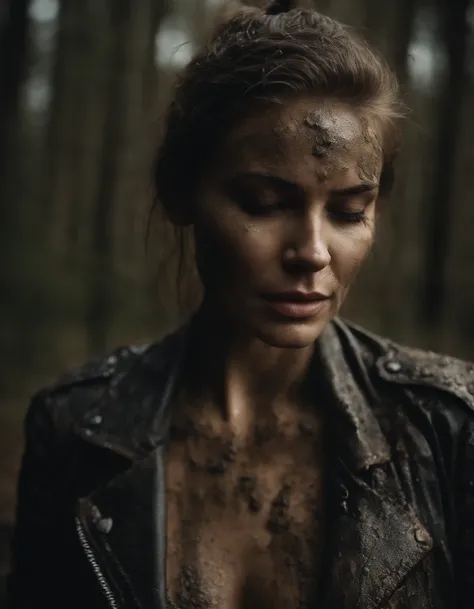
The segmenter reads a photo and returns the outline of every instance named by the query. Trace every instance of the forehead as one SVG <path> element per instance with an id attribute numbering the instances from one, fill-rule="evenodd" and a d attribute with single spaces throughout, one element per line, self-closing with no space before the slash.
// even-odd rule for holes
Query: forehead
<path id="1" fill-rule="evenodd" d="M 268 127 L 271 127 L 275 137 L 284 142 L 290 143 L 299 140 L 306 140 L 311 148 L 311 153 L 316 156 L 323 156 L 330 151 L 336 149 L 343 149 L 352 143 L 357 143 L 362 134 L 362 125 L 360 120 L 353 110 L 334 103 L 301 99 L 282 106 L 268 118 Z"/>
<path id="2" fill-rule="evenodd" d="M 313 165 L 327 172 L 338 167 L 362 166 L 362 173 L 374 173 L 376 166 L 381 166 L 382 154 L 377 135 L 371 125 L 353 109 L 338 102 L 308 98 L 298 98 L 278 103 L 268 104 L 252 111 L 240 119 L 226 135 L 219 150 L 219 163 L 228 167 L 270 166 Z M 365 171 L 363 166 L 372 168 Z"/>

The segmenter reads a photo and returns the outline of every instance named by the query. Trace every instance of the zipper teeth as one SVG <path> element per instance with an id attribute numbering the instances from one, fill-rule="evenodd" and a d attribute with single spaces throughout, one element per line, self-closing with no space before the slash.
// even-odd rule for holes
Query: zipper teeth
<path id="1" fill-rule="evenodd" d="M 97 562 L 90 544 L 87 539 L 82 525 L 79 518 L 76 516 L 76 528 L 81 545 L 87 558 L 93 569 L 102 590 L 106 598 L 109 605 L 112 609 L 119 609 L 119 606 L 111 589 Z"/>

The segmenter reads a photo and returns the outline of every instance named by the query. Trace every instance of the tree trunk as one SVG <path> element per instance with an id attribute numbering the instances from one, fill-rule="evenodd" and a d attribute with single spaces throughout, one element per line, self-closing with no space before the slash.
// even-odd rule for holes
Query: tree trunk
<path id="1" fill-rule="evenodd" d="M 17 267 L 18 251 L 18 229 L 21 217 L 18 193 L 18 189 L 21 184 L 19 167 L 20 91 L 26 75 L 28 51 L 28 31 L 29 27 L 28 12 L 28 0 L 0 0 L 0 295 L 0 317 L 4 323 L 0 333 L 0 351 L 8 355 L 2 362 L 2 369 L 0 373 L 0 385 L 6 385 L 8 374 L 12 364 L 11 345 L 15 345 L 17 350 L 30 345 L 31 334 L 16 327 L 12 329 L 11 311 L 14 307 L 12 291 L 18 283 L 16 275 L 20 271 Z M 31 351 L 27 351 L 24 359 L 26 360 Z"/>
<path id="2" fill-rule="evenodd" d="M 157 68 L 155 43 L 157 34 L 166 11 L 166 3 L 162 0 L 151 0 L 151 14 L 148 27 L 144 61 L 144 68 L 142 72 L 142 98 L 143 104 L 141 130 L 139 137 L 142 157 L 140 179 L 141 187 L 139 191 L 140 198 L 139 205 L 135 205 L 130 201 L 128 205 L 128 216 L 123 224 L 129 227 L 128 241 L 130 249 L 135 253 L 135 265 L 141 265 L 143 271 L 145 248 L 145 241 L 147 218 L 151 207 L 153 194 L 151 186 L 153 169 L 152 164 L 159 141 L 159 119 L 162 113 L 163 102 L 166 100 L 164 80 L 159 73 Z"/>
<path id="3" fill-rule="evenodd" d="M 117 289 L 121 284 L 119 280 L 129 266 L 129 259 L 134 257 L 129 247 L 133 244 L 131 215 L 143 202 L 143 181 L 145 153 L 148 149 L 145 131 L 144 108 L 146 104 L 144 97 L 145 87 L 144 80 L 149 74 L 150 37 L 154 35 L 149 23 L 153 16 L 153 0 L 136 3 L 131 0 L 118 0 L 110 5 L 112 40 L 107 91 L 107 111 L 99 181 L 92 219 L 91 267 L 87 323 L 89 350 L 94 354 L 106 348 L 113 319 L 117 311 Z M 124 296 L 131 297 L 127 290 Z"/>
<path id="4" fill-rule="evenodd" d="M 70 259 L 82 261 L 90 245 L 91 213 L 93 205 L 97 197 L 97 190 L 100 177 L 105 124 L 107 108 L 107 100 L 108 58 L 110 50 L 110 25 L 106 2 L 95 0 L 81 0 L 81 38 L 83 42 L 76 63 L 79 79 L 74 127 L 75 128 L 74 163 L 69 192 L 65 232 Z"/>
<path id="5" fill-rule="evenodd" d="M 407 68 L 408 50 L 413 34 L 414 21 L 417 9 L 418 0 L 388 0 L 382 3 L 378 0 L 366 0 L 365 21 L 366 35 L 395 71 L 400 82 L 405 84 L 407 79 Z"/>
<path id="6" fill-rule="evenodd" d="M 120 182 L 118 186 L 114 219 L 114 257 L 118 268 L 127 276 L 136 278 L 140 273 L 139 265 L 143 262 L 143 242 L 140 246 L 136 238 L 136 229 L 143 219 L 147 205 L 149 168 L 150 113 L 150 95 L 152 91 L 156 94 L 156 76 L 150 63 L 150 54 L 154 52 L 154 41 L 161 17 L 162 3 L 158 3 L 154 0 L 144 0 L 131 6 L 129 21 L 124 25 L 123 60 L 121 67 L 121 90 L 120 94 L 121 120 L 117 137 L 119 141 L 117 161 L 120 168 L 118 178 Z"/>
<path id="7" fill-rule="evenodd" d="M 76 105 L 76 85 L 78 72 L 74 63 L 75 37 L 80 11 L 77 0 L 60 0 L 52 82 L 52 99 L 49 110 L 49 117 L 46 152 L 45 170 L 46 176 L 44 201 L 45 215 L 44 213 L 45 229 L 50 233 L 50 240 L 55 250 L 63 251 L 66 240 L 66 211 L 70 189 L 70 174 L 73 168 L 72 143 L 76 130 L 76 119 L 74 112 Z"/>
<path id="8" fill-rule="evenodd" d="M 29 0 L 0 0 L 0 189 L 1 231 L 8 235 L 7 216 L 12 207 L 9 203 L 8 191 L 10 184 L 11 166 L 15 159 L 16 135 L 17 135 L 20 89 L 26 73 L 28 38 L 28 12 Z"/>
<path id="9" fill-rule="evenodd" d="M 427 327 L 433 328 L 441 323 L 446 299 L 446 262 L 450 246 L 450 238 L 453 208 L 455 202 L 452 195 L 454 183 L 457 144 L 461 126 L 460 122 L 467 79 L 467 54 L 468 34 L 467 13 L 469 0 L 458 0 L 454 2 L 447 0 L 441 0 L 441 4 L 444 41 L 448 59 L 448 72 L 447 81 L 441 89 L 441 101 L 438 122 L 438 137 L 433 186 L 429 190 L 429 212 L 426 235 L 424 280 L 420 301 L 421 322 Z"/>

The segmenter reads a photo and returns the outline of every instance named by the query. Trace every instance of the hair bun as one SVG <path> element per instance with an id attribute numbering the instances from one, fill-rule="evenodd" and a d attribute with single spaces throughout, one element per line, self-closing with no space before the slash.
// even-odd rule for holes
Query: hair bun
<path id="1" fill-rule="evenodd" d="M 292 0 L 273 0 L 265 11 L 267 15 L 275 15 L 287 12 L 294 8 Z"/>

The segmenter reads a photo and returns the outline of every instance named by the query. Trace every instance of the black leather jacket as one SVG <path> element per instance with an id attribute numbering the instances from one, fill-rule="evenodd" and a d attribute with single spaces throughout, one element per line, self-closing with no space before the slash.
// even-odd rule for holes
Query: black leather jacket
<path id="1" fill-rule="evenodd" d="M 465 609 L 474 607 L 474 366 L 456 359 L 406 348 L 336 320 L 328 326 L 319 340 L 314 375 L 322 378 L 334 421 L 331 433 L 331 470 L 328 480 L 330 518 L 318 609 Z M 20 474 L 16 531 L 13 546 L 13 561 L 8 586 L 12 608 L 84 609 L 115 608 L 166 608 L 165 580 L 166 519 L 163 459 L 168 427 L 168 403 L 177 379 L 189 329 L 184 328 L 146 349 L 125 348 L 80 370 L 34 397 L 26 418 L 26 446 Z"/>

